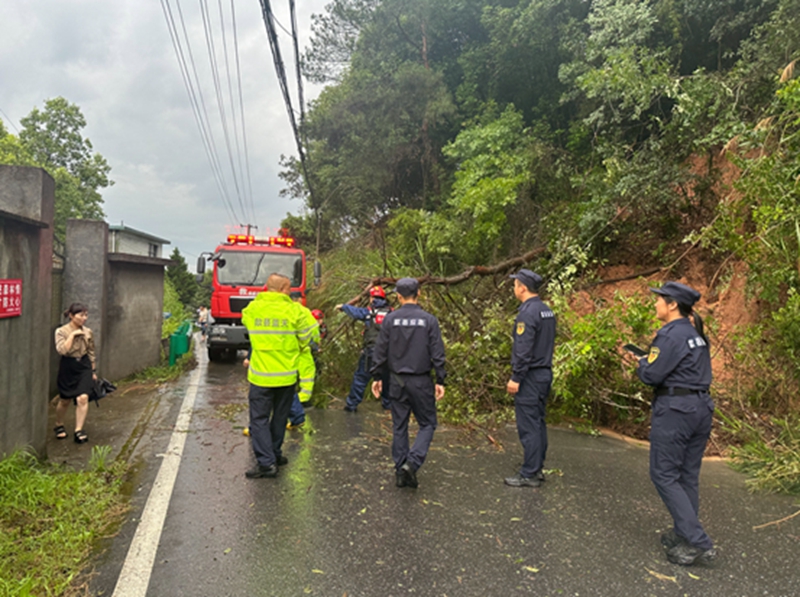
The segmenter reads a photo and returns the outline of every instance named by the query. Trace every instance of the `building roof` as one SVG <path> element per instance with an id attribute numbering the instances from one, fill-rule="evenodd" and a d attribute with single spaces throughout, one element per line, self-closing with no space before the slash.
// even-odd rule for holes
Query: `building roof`
<path id="1" fill-rule="evenodd" d="M 163 239 L 150 234 L 139 231 L 124 225 L 123 223 L 119 225 L 109 225 L 109 231 L 114 232 L 123 232 L 143 238 L 148 240 L 167 245 L 171 244 L 170 240 Z"/>

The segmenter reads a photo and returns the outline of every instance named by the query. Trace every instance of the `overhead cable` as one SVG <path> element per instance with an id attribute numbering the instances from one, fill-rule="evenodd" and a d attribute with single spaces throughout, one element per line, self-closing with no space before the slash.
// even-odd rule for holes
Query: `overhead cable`
<path id="1" fill-rule="evenodd" d="M 298 32 L 295 5 L 295 0 L 289 0 L 293 41 L 295 61 L 298 92 L 298 100 L 300 116 L 300 130 L 302 137 L 302 143 L 305 147 L 307 144 L 305 126 L 305 117 L 304 98 L 302 82 L 301 62 L 299 48 Z"/>
<path id="2" fill-rule="evenodd" d="M 253 210 L 253 222 L 257 221 L 255 210 L 255 204 L 253 196 L 251 177 L 249 165 L 249 159 L 246 130 L 244 105 L 243 101 L 242 84 L 239 56 L 237 31 L 236 20 L 234 5 L 234 0 L 231 0 L 231 6 L 232 24 L 236 65 L 236 74 L 238 86 L 238 92 L 240 108 L 240 119 L 242 130 L 242 135 L 245 164 L 247 179 L 248 195 L 251 209 Z"/>
<path id="3" fill-rule="evenodd" d="M 19 136 L 19 130 L 9 116 L 1 109 L 0 110 L 0 114 L 1 114 L 5 117 L 6 121 L 10 124 L 17 133 Z"/>
<path id="4" fill-rule="evenodd" d="M 211 163 L 216 172 L 217 177 L 219 178 L 224 200 L 227 202 L 234 216 L 233 224 L 241 222 L 241 218 L 237 215 L 231 200 L 226 179 L 222 170 L 216 142 L 211 125 L 202 90 L 188 35 L 182 10 L 180 4 L 180 0 L 176 0 L 176 5 L 178 12 L 188 55 L 194 77 L 194 86 L 197 90 L 197 96 L 200 116 L 208 137 L 209 146 L 212 158 Z"/>
<path id="5" fill-rule="evenodd" d="M 161 0 L 161 3 L 168 29 L 184 83 L 203 145 L 205 151 L 210 164 L 212 173 L 219 192 L 232 223 L 235 223 L 238 219 L 224 187 L 224 181 L 221 176 L 215 156 L 215 149 L 213 143 L 213 139 L 202 117 L 201 106 L 194 88 L 184 54 L 178 31 L 175 22 L 169 0 Z M 183 23 L 179 0 L 176 0 L 179 14 Z M 191 50 L 187 46 L 187 49 L 191 57 Z"/>
<path id="6" fill-rule="evenodd" d="M 302 142 L 300 137 L 288 87 L 287 78 L 275 28 L 275 21 L 269 0 L 260 0 L 264 20 L 271 49 L 276 72 L 283 95 L 297 147 L 306 184 L 313 201 L 313 190 L 307 165 L 307 161 Z"/>
<path id="7" fill-rule="evenodd" d="M 231 172 L 238 202 L 244 216 L 248 217 L 244 205 L 234 163 L 232 150 L 228 131 L 227 120 L 222 92 L 216 55 L 216 50 L 208 5 L 206 0 L 200 0 L 200 7 L 213 82 L 222 125 L 224 139 L 227 150 Z M 246 224 L 244 220 L 239 223 Z"/>
<path id="8" fill-rule="evenodd" d="M 238 175 L 240 180 L 242 195 L 248 217 L 249 222 L 255 223 L 255 214 L 248 196 L 244 178 L 244 167 L 242 161 L 242 152 L 239 139 L 239 130 L 237 125 L 236 104 L 234 100 L 233 88 L 228 50 L 228 46 L 224 23 L 224 17 L 222 4 L 222 0 L 218 0 L 218 7 L 219 11 L 227 81 L 231 111 L 231 115 L 235 149 L 238 166 Z M 237 40 L 234 36 L 234 46 Z"/>

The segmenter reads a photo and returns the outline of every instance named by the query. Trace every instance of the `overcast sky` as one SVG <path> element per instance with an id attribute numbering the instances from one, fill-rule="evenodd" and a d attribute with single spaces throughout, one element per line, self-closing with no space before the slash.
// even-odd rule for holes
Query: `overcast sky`
<path id="1" fill-rule="evenodd" d="M 180 2 L 217 150 L 238 219 L 231 217 L 213 176 L 174 51 L 161 0 L 0 0 L 0 116 L 10 132 L 16 133 L 21 119 L 35 107 L 42 108 L 46 99 L 61 96 L 80 107 L 88 124 L 82 133 L 108 161 L 115 185 L 102 192 L 107 222 L 125 225 L 170 240 L 167 255 L 176 245 L 191 264 L 202 250 L 213 250 L 235 224 L 244 223 L 233 182 L 211 71 L 199 0 Z M 299 213 L 301 202 L 278 197 L 283 184 L 278 177 L 280 154 L 296 155 L 295 144 L 273 64 L 259 0 L 235 0 L 238 45 L 253 201 L 260 235 L 276 229 L 287 211 Z M 229 63 L 235 76 L 230 0 L 206 0 L 210 14 L 235 165 L 243 151 L 239 132 L 240 153 L 235 151 L 219 14 L 220 3 L 225 17 Z M 311 14 L 322 12 L 329 0 L 297 0 L 301 49 L 309 43 Z M 296 110 L 297 106 L 295 71 L 290 35 L 278 30 Z M 290 30 L 288 0 L 271 2 L 279 23 Z M 167 0 L 179 28 L 177 0 Z M 306 101 L 320 90 L 305 84 Z M 233 79 L 234 100 L 238 115 L 238 92 Z"/>

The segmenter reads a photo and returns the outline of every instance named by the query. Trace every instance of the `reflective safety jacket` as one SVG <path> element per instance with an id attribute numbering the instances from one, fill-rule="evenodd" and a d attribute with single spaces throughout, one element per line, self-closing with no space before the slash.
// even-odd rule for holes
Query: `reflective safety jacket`
<path id="1" fill-rule="evenodd" d="M 309 309 L 300 303 L 296 303 L 304 313 L 305 318 L 304 327 L 312 326 L 309 346 L 301 350 L 298 363 L 299 377 L 299 387 L 298 394 L 301 402 L 305 402 L 311 399 L 313 391 L 316 373 L 316 365 L 313 356 L 313 352 L 318 349 L 320 338 L 320 332 L 318 322 Z"/>
<path id="2" fill-rule="evenodd" d="M 288 295 L 278 292 L 261 292 L 242 312 L 242 322 L 248 330 L 252 351 L 248 373 L 248 382 L 263 387 L 282 387 L 294 385 L 298 379 L 298 370 L 301 350 L 307 349 L 315 331 L 318 333 L 318 325 L 309 311 L 308 317 L 301 309 L 302 305 L 293 302 Z"/>

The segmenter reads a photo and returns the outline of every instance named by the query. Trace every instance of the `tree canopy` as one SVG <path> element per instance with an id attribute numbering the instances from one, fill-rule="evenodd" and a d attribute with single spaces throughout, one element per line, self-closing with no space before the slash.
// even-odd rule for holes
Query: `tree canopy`
<path id="1" fill-rule="evenodd" d="M 303 200 L 303 208 L 283 223 L 328 253 L 326 269 L 337 273 L 331 305 L 347 300 L 369 283 L 411 274 L 443 285 L 426 289 L 426 298 L 440 317 L 454 379 L 443 408 L 446 417 L 470 421 L 507 403 L 502 365 L 507 360 L 510 302 L 501 296 L 503 265 L 524 262 L 543 274 L 560 319 L 553 399 L 563 413 L 599 422 L 644 420 L 639 382 L 619 365 L 618 347 L 624 338 L 650 341 L 654 323 L 649 305 L 635 296 L 601 300 L 577 314 L 575 289 L 592 285 L 601 269 L 615 266 L 677 278 L 701 267 L 710 306 L 743 271 L 747 296 L 758 299 L 746 329 L 727 329 L 716 350 L 727 368 L 720 403 L 727 420 L 762 421 L 796 411 L 800 379 L 800 116 L 800 0 L 419 0 L 333 0 L 314 21 L 312 41 L 304 59 L 307 76 L 328 85 L 310 107 L 303 131 L 313 198 L 295 160 L 283 160 L 286 193 Z M 776 442 L 794 423 L 788 419 L 774 425 Z M 720 326 L 713 315 L 708 319 L 713 336 Z"/>
<path id="2" fill-rule="evenodd" d="M 166 267 L 166 276 L 170 281 L 179 298 L 180 302 L 187 307 L 191 307 L 195 305 L 198 289 L 198 285 L 193 274 L 188 271 L 187 264 L 178 247 L 175 247 L 170 255 L 170 259 L 173 263 Z"/>
<path id="3" fill-rule="evenodd" d="M 43 111 L 35 108 L 20 121 L 22 127 L 18 137 L 11 134 L 0 124 L 0 164 L 38 166 L 45 169 L 54 179 L 56 184 L 55 211 L 55 235 L 63 240 L 67 218 L 103 219 L 101 190 L 114 184 L 109 177 L 111 168 L 103 156 L 94 151 L 90 141 L 81 134 L 87 123 L 79 107 L 60 96 L 46 101 Z"/>
<path id="4" fill-rule="evenodd" d="M 307 77 L 328 84 L 309 110 L 304 132 L 314 198 L 310 196 L 296 160 L 283 161 L 287 193 L 304 201 L 303 210 L 285 222 L 307 235 L 321 233 L 328 248 L 363 231 L 384 229 L 413 244 L 403 244 L 428 271 L 492 262 L 537 244 L 543 246 L 568 239 L 600 256 L 626 240 L 652 244 L 667 231 L 677 231 L 693 201 L 716 183 L 717 171 L 698 172 L 689 157 L 719 150 L 733 138 L 759 123 L 774 104 L 780 70 L 800 55 L 798 0 L 728 0 L 712 3 L 702 0 L 595 0 L 443 0 L 408 3 L 401 0 L 334 0 L 314 19 L 312 40 L 304 61 Z"/>

